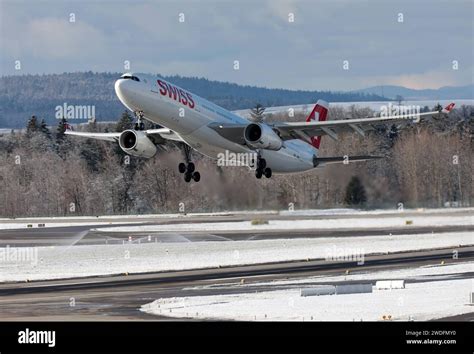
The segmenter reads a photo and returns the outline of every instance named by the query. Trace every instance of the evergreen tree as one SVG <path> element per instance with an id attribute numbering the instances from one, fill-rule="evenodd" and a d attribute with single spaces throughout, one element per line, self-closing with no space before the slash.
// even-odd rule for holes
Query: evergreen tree
<path id="1" fill-rule="evenodd" d="M 56 129 L 56 141 L 59 143 L 63 141 L 64 140 L 67 122 L 66 118 L 62 117 L 60 121 L 59 119 L 58 125 Z"/>
<path id="2" fill-rule="evenodd" d="M 367 200 L 366 193 L 365 189 L 360 180 L 357 176 L 353 176 L 350 181 L 346 188 L 345 200 L 344 200 L 347 205 L 360 205 L 364 204 Z"/>
<path id="3" fill-rule="evenodd" d="M 263 120 L 263 115 L 266 108 L 264 107 L 259 103 L 257 103 L 255 107 L 251 109 L 250 113 L 252 121 L 257 122 L 262 122 Z"/>
<path id="4" fill-rule="evenodd" d="M 389 147 L 392 148 L 398 136 L 399 135 L 397 126 L 394 124 L 392 124 L 392 125 L 389 131 L 388 130 Z"/>
<path id="5" fill-rule="evenodd" d="M 116 129 L 117 132 L 121 132 L 128 129 L 131 129 L 133 124 L 133 118 L 126 109 L 122 114 L 120 120 L 117 122 Z"/>
<path id="6" fill-rule="evenodd" d="M 26 129 L 27 129 L 27 134 L 30 135 L 33 133 L 37 132 L 39 130 L 37 118 L 34 114 L 28 121 Z"/>
<path id="7" fill-rule="evenodd" d="M 443 105 L 442 107 L 439 102 L 434 106 L 433 111 L 441 111 L 443 109 Z"/>
<path id="8" fill-rule="evenodd" d="M 39 129 L 49 140 L 51 137 L 51 133 L 44 119 L 42 119 L 39 128 Z"/>

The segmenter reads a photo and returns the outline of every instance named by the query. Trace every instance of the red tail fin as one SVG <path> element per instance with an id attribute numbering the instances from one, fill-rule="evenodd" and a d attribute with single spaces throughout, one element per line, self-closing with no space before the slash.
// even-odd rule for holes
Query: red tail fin
<path id="1" fill-rule="evenodd" d="M 311 120 L 324 121 L 326 120 L 328 111 L 329 104 L 325 101 L 321 100 L 318 100 L 312 111 L 309 115 L 306 120 L 306 122 L 310 122 Z M 311 142 L 313 146 L 317 149 L 319 149 L 321 140 L 321 136 L 317 136 L 315 137 L 311 137 Z"/>
<path id="2" fill-rule="evenodd" d="M 455 103 L 451 103 L 445 107 L 442 111 L 443 113 L 447 113 L 451 112 L 455 105 Z"/>

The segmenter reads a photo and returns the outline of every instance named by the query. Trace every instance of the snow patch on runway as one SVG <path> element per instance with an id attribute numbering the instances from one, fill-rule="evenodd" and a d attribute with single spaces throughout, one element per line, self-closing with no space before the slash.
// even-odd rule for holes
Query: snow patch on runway
<path id="1" fill-rule="evenodd" d="M 150 314 L 180 318 L 223 320 L 266 321 L 382 321 L 384 315 L 396 321 L 424 321 L 472 312 L 474 307 L 468 305 L 469 295 L 473 287 L 471 279 L 460 279 L 434 282 L 414 283 L 407 284 L 405 289 L 379 290 L 374 289 L 373 293 L 317 296 L 301 297 L 299 289 L 258 292 L 224 295 L 163 298 L 142 306 L 141 310 Z"/>
<path id="2" fill-rule="evenodd" d="M 37 247 L 38 259 L 34 262 L 19 261 L 7 256 L 16 249 L 10 247 L 7 253 L 5 248 L 0 248 L 0 282 L 83 277 L 127 273 L 138 273 L 207 268 L 312 259 L 324 259 L 335 250 L 363 252 L 364 256 L 376 253 L 384 253 L 440 248 L 456 248 L 461 245 L 474 245 L 474 240 L 471 232 L 447 232 L 449 233 L 386 236 L 342 237 L 332 237 L 243 241 L 235 241 L 223 242 L 219 241 L 174 243 L 143 242 L 139 244 L 126 242 L 122 245 L 88 245 Z"/>

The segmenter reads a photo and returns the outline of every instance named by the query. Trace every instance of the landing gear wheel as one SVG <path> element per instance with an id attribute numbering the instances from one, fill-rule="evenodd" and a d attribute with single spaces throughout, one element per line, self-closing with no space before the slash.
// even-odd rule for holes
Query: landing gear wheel
<path id="1" fill-rule="evenodd" d="M 138 131 L 139 129 L 139 125 L 140 124 L 136 123 L 134 125 L 134 130 Z"/>
<path id="2" fill-rule="evenodd" d="M 196 173 L 195 171 L 192 175 L 192 177 L 195 182 L 199 182 L 200 180 L 200 173 L 196 171 Z"/>
<path id="3" fill-rule="evenodd" d="M 185 143 L 180 145 L 181 148 L 184 153 L 186 163 L 180 163 L 178 167 L 179 171 L 179 172 L 184 174 L 184 178 L 186 182 L 190 182 L 192 178 L 195 182 L 200 182 L 200 173 L 196 171 L 195 170 L 195 165 L 191 160 L 191 147 Z"/>
<path id="4" fill-rule="evenodd" d="M 261 179 L 262 177 L 262 171 L 261 169 L 257 169 L 255 172 L 256 177 L 257 179 Z"/>
<path id="5" fill-rule="evenodd" d="M 140 122 L 139 125 L 139 129 L 143 131 L 144 129 L 145 131 L 145 124 L 142 122 Z"/>
<path id="6" fill-rule="evenodd" d="M 194 163 L 190 162 L 189 161 L 187 168 L 187 172 L 192 174 L 195 170 L 195 166 Z"/>
<path id="7" fill-rule="evenodd" d="M 266 178 L 271 178 L 272 174 L 272 170 L 269 168 L 265 168 L 264 172 L 263 172 Z"/>
<path id="8" fill-rule="evenodd" d="M 263 170 L 265 169 L 266 165 L 266 160 L 261 158 L 259 159 L 258 160 L 257 165 L 258 169 Z"/>

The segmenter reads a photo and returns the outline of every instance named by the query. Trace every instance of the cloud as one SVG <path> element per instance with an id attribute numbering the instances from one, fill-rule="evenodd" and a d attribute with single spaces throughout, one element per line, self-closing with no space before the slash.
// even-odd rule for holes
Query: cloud
<path id="1" fill-rule="evenodd" d="M 51 18 L 44 18 L 34 20 L 29 24 L 22 40 L 24 44 L 23 48 L 25 53 L 30 53 L 35 57 L 51 59 L 86 59 L 93 60 L 94 56 L 101 55 L 107 50 L 108 39 L 96 28 L 84 22 L 71 23 L 61 19 Z"/>
<path id="2" fill-rule="evenodd" d="M 473 62 L 472 43 L 472 0 L 461 0 L 454 6 L 443 0 L 434 0 L 428 7 L 425 2 L 397 1 L 320 1 L 272 0 L 258 2 L 244 1 L 125 1 L 118 3 L 109 1 L 79 2 L 34 1 L 13 2 L 4 0 L 0 3 L 2 15 L 2 74 L 16 74 L 11 63 L 17 58 L 26 63 L 24 71 L 33 73 L 92 70 L 101 71 L 123 71 L 123 60 L 131 60 L 132 71 L 200 76 L 245 84 L 296 89 L 321 89 L 344 90 L 362 88 L 368 85 L 401 84 L 416 88 L 467 84 L 472 81 L 473 67 L 466 64 Z M 456 73 L 448 67 L 454 58 L 460 62 L 460 69 Z M 70 24 L 67 17 L 70 12 L 76 13 L 76 23 Z M 342 60 L 350 60 L 350 70 L 342 70 Z M 236 72 L 232 66 L 234 60 L 240 60 L 241 68 Z M 295 23 L 288 23 L 289 12 L 295 13 Z M 178 13 L 185 13 L 185 23 L 178 22 Z M 397 22 L 398 12 L 404 13 L 404 23 Z"/>
<path id="3" fill-rule="evenodd" d="M 426 89 L 431 88 L 436 89 L 445 86 L 455 86 L 462 82 L 463 75 L 451 72 L 445 71 L 432 71 L 424 73 L 405 75 L 384 77 L 384 80 L 387 84 L 403 86 L 415 89 Z M 472 73 L 472 67 L 471 70 Z"/>

